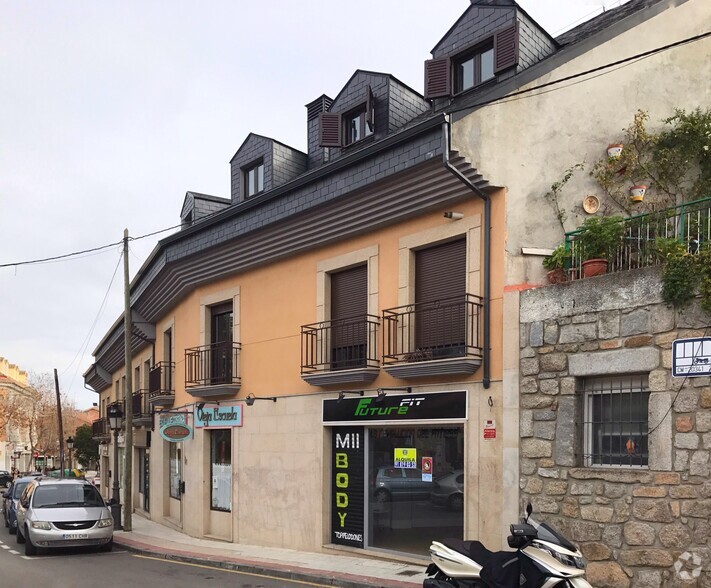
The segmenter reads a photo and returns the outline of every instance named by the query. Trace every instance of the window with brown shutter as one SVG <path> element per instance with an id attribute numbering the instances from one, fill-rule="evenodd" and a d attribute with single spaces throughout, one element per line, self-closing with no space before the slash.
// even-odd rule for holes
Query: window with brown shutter
<path id="1" fill-rule="evenodd" d="M 519 44 L 519 38 L 518 25 L 516 24 L 496 32 L 494 36 L 494 73 L 498 73 L 502 71 L 518 64 Z"/>
<path id="2" fill-rule="evenodd" d="M 415 252 L 415 291 L 416 313 L 415 339 L 417 350 L 433 359 L 460 356 L 465 353 L 466 307 L 466 239 L 459 239 Z"/>
<path id="3" fill-rule="evenodd" d="M 340 113 L 324 112 L 319 114 L 320 124 L 320 147 L 342 147 L 341 124 L 341 117 Z"/>
<path id="4" fill-rule="evenodd" d="M 366 347 L 367 341 L 367 265 L 362 265 L 330 274 L 331 296 L 331 369 L 351 369 L 365 366 L 367 351 Z"/>
<path id="5" fill-rule="evenodd" d="M 439 58 L 425 61 L 425 98 L 429 99 L 441 97 L 448 97 L 451 93 L 451 81 L 450 74 L 451 66 L 449 58 Z"/>

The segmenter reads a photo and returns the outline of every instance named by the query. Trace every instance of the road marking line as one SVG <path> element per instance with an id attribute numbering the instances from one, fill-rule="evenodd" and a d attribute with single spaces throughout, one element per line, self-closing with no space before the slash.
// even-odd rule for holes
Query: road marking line
<path id="1" fill-rule="evenodd" d="M 332 588 L 333 584 L 319 584 L 306 581 L 287 579 L 283 577 L 261 574 L 250 572 L 246 572 L 238 570 L 232 570 L 218 567 L 179 561 L 169 559 L 139 555 L 133 555 L 133 557 L 152 560 L 165 563 L 169 563 L 212 570 L 217 571 L 262 578 L 283 581 L 287 581 L 290 583 L 316 587 L 321 588 Z"/>
<path id="2" fill-rule="evenodd" d="M 14 550 L 10 550 L 9 553 L 15 555 L 19 555 L 19 552 Z"/>
<path id="3" fill-rule="evenodd" d="M 4 545 L 5 544 L 1 545 L 0 546 L 3 549 L 9 550 L 10 548 L 11 550 L 10 546 Z"/>
<path id="4" fill-rule="evenodd" d="M 27 556 L 21 556 L 21 558 L 26 560 L 30 560 L 30 561 L 34 559 L 33 557 Z"/>

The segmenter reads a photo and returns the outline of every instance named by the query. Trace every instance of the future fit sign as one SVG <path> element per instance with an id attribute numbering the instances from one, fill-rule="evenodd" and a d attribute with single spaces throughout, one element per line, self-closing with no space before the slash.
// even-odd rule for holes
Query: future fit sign
<path id="1" fill-rule="evenodd" d="M 464 391 L 420 394 L 394 395 L 388 394 L 380 399 L 376 396 L 371 397 L 335 399 L 324 400 L 323 407 L 323 423 L 347 423 L 358 424 L 363 422 L 384 421 L 435 420 L 463 420 L 467 418 L 467 408 L 466 399 L 468 394 Z"/>

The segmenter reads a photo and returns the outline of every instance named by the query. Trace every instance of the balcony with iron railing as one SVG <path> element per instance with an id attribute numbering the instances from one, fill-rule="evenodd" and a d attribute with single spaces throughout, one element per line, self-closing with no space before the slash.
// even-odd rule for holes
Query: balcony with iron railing
<path id="1" fill-rule="evenodd" d="M 132 400 L 132 418 L 134 426 L 150 426 L 152 423 L 152 409 L 150 401 L 150 395 L 149 390 L 141 389 L 133 393 Z"/>
<path id="2" fill-rule="evenodd" d="M 99 441 L 107 441 L 110 437 L 110 431 L 108 419 L 104 417 L 96 420 L 92 422 L 92 439 Z"/>
<path id="3" fill-rule="evenodd" d="M 482 349 L 480 335 L 482 298 L 471 294 L 414 304 L 383 310 L 384 349 L 383 362 L 385 371 L 394 377 L 405 378 L 454 375 L 470 375 L 478 369 L 482 361 Z"/>
<path id="4" fill-rule="evenodd" d="M 208 398 L 222 397 L 235 395 L 240 390 L 239 360 L 241 345 L 235 342 L 223 342 L 185 349 L 185 386 L 188 393 L 195 397 Z"/>
<path id="5" fill-rule="evenodd" d="M 163 361 L 158 363 L 149 371 L 149 388 L 148 393 L 151 406 L 159 406 L 164 407 L 173 405 L 175 394 L 173 381 L 174 377 L 175 363 Z"/>
<path id="6" fill-rule="evenodd" d="M 664 259 L 660 252 L 660 239 L 674 239 L 685 245 L 689 253 L 697 253 L 701 245 L 711 243 L 711 198 L 706 198 L 666 209 L 632 217 L 623 220 L 624 234 L 620 245 L 610 257 L 606 273 L 612 273 L 663 264 Z M 566 249 L 570 254 L 567 267 L 568 279 L 574 280 L 582 277 L 582 269 L 583 258 L 580 243 L 580 229 L 566 234 Z"/>
<path id="7" fill-rule="evenodd" d="M 367 315 L 359 315 L 351 317 L 309 324 L 301 326 L 301 378 L 312 385 L 323 386 L 339 384 L 366 383 L 372 382 L 379 374 L 379 365 L 377 343 L 379 320 L 377 316 Z"/>

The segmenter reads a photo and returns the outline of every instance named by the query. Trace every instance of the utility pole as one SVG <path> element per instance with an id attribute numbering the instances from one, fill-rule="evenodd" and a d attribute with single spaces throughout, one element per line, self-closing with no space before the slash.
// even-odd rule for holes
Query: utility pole
<path id="1" fill-rule="evenodd" d="M 64 478 L 64 442 L 63 427 L 61 407 L 61 400 L 57 370 L 55 367 L 54 372 L 55 387 L 57 404 L 58 425 L 60 456 L 60 478 Z"/>
<path id="2" fill-rule="evenodd" d="M 131 343 L 132 321 L 130 302 L 129 257 L 129 250 L 128 246 L 129 232 L 125 228 L 123 242 L 125 299 L 124 321 L 125 343 L 126 397 L 124 415 L 125 431 L 124 436 L 125 458 L 124 483 L 124 508 L 123 527 L 124 531 L 132 531 L 132 489 L 133 485 L 132 478 L 133 438 L 133 404 L 132 361 Z"/>

